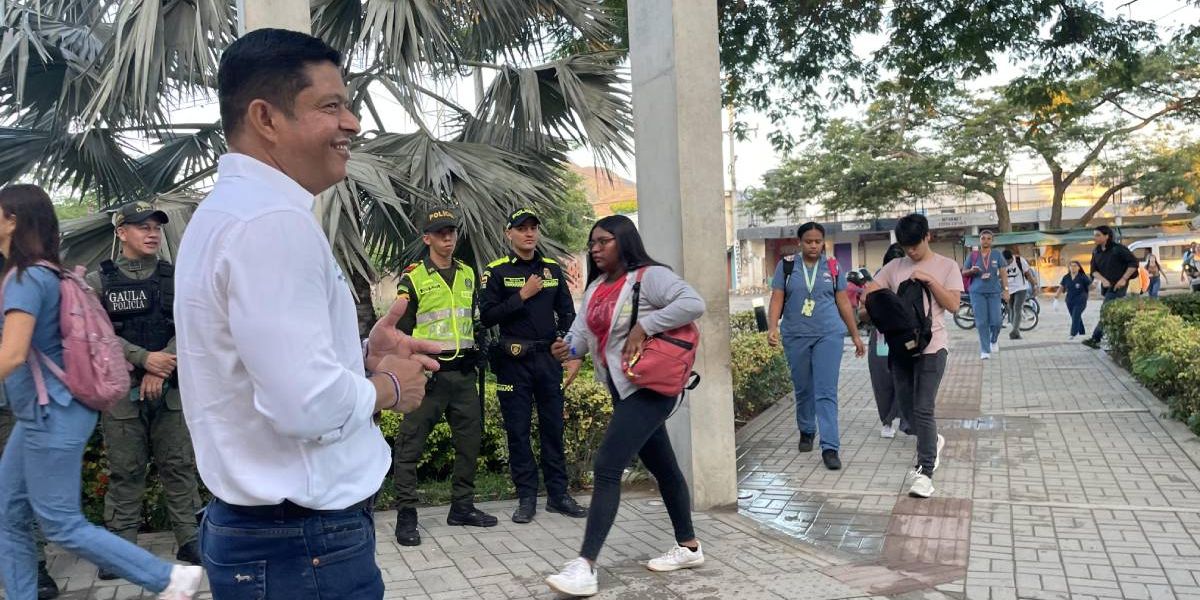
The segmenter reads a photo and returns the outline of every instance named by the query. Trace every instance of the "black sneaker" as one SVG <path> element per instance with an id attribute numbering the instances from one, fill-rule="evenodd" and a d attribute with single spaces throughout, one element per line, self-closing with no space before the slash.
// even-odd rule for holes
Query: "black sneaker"
<path id="1" fill-rule="evenodd" d="M 472 503 L 464 503 L 460 504 L 452 504 L 446 521 L 448 525 L 455 526 L 492 527 L 498 525 L 498 519 L 494 516 L 483 512 L 474 507 Z"/>
<path id="2" fill-rule="evenodd" d="M 1011 340 L 1018 340 L 1023 338 L 1019 332 L 1020 331 L 1013 330 L 1015 331 L 1011 332 L 1009 336 Z"/>
<path id="3" fill-rule="evenodd" d="M 196 540 L 192 540 L 179 547 L 175 559 L 193 565 L 202 565 L 202 560 L 199 551 L 198 543 Z"/>
<path id="4" fill-rule="evenodd" d="M 536 513 L 537 499 L 536 497 L 519 498 L 518 506 L 511 516 L 513 522 L 520 524 L 530 523 Z"/>
<path id="5" fill-rule="evenodd" d="M 1100 342 L 1090 337 L 1084 340 L 1083 340 L 1082 344 L 1090 348 L 1095 349 L 1100 348 Z"/>
<path id="6" fill-rule="evenodd" d="M 578 504 L 572 496 L 568 495 L 564 495 L 557 498 L 552 498 L 547 501 L 546 508 L 547 511 L 561 514 L 574 518 L 581 518 L 586 517 L 588 513 L 588 509 Z"/>
<path id="7" fill-rule="evenodd" d="M 832 470 L 840 470 L 842 466 L 837 451 L 831 449 L 827 449 L 822 452 L 822 459 L 827 469 Z"/>
<path id="8" fill-rule="evenodd" d="M 809 452 L 813 451 L 815 435 L 814 433 L 803 433 L 802 431 L 798 445 L 798 452 Z"/>
<path id="9" fill-rule="evenodd" d="M 48 572 L 46 562 L 38 562 L 37 595 L 38 600 L 49 600 L 59 597 L 60 591 L 55 581 Z"/>
<path id="10" fill-rule="evenodd" d="M 417 513 L 415 508 L 399 508 L 397 511 L 397 519 L 395 536 L 397 543 L 403 546 L 419 546 L 421 543 L 421 539 L 418 529 Z"/>

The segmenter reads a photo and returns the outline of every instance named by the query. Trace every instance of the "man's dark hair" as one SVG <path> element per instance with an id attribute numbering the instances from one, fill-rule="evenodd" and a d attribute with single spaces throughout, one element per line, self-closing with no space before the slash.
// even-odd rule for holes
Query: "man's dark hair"
<path id="1" fill-rule="evenodd" d="M 895 227 L 895 232 L 897 243 L 904 247 L 912 247 L 920 244 L 929 233 L 929 226 L 927 218 L 923 215 L 914 213 L 901 218 Z"/>
<path id="2" fill-rule="evenodd" d="M 1094 228 L 1094 230 L 1106 236 L 1107 238 L 1106 243 L 1111 244 L 1116 242 L 1113 229 L 1107 225 L 1101 225 Z"/>
<path id="3" fill-rule="evenodd" d="M 327 61 L 340 68 L 342 58 L 340 53 L 320 39 L 307 34 L 288 30 L 267 28 L 252 31 L 233 42 L 221 56 L 218 73 L 218 92 L 221 117 L 226 139 L 231 138 L 240 126 L 250 103 L 256 99 L 262 99 L 283 110 L 288 116 L 292 115 L 296 96 L 312 83 L 305 73 L 306 66 Z"/>
<path id="4" fill-rule="evenodd" d="M 1009 249 L 1005 249 L 1002 253 L 1002 254 L 1005 259 L 1005 260 L 1009 261 L 1013 260 L 1013 252 Z"/>

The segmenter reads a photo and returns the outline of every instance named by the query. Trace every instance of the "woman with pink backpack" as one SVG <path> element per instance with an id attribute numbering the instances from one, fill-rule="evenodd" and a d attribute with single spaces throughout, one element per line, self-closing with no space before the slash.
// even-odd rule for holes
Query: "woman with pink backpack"
<path id="1" fill-rule="evenodd" d="M 96 425 L 99 413 L 77 399 L 64 381 L 64 350 L 62 322 L 63 288 L 79 283 L 64 273 L 59 262 L 59 229 L 52 203 L 43 189 L 32 185 L 14 185 L 0 190 L 0 252 L 5 258 L 2 289 L 3 325 L 0 335 L 0 373 L 8 403 L 18 421 L 0 459 L 0 579 L 9 600 L 31 600 L 37 597 L 37 558 L 31 525 L 35 517 L 50 541 L 168 600 L 190 600 L 198 590 L 204 573 L 200 567 L 173 565 L 87 521 L 82 512 L 80 475 L 85 447 Z"/>

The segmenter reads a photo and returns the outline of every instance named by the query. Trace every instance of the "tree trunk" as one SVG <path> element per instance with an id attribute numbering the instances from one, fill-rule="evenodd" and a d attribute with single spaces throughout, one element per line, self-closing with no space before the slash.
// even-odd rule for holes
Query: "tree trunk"
<path id="1" fill-rule="evenodd" d="M 1051 216 L 1049 225 L 1049 229 L 1054 230 L 1058 230 L 1062 228 L 1063 212 L 1063 203 L 1065 195 L 1065 190 L 1056 180 L 1054 188 L 1051 211 Z"/>
<path id="2" fill-rule="evenodd" d="M 1081 228 L 1086 227 L 1095 216 L 1109 201 L 1116 192 L 1133 185 L 1133 181 L 1127 181 L 1114 186 L 1105 191 L 1100 197 L 1075 223 L 1073 228 Z"/>
<path id="3" fill-rule="evenodd" d="M 372 299 L 371 284 L 367 279 L 357 272 L 350 272 L 350 276 L 352 288 L 355 298 L 359 328 L 361 338 L 367 337 L 377 318 Z"/>
<path id="4" fill-rule="evenodd" d="M 1002 182 L 993 192 L 989 194 L 992 198 L 995 205 L 997 217 L 997 225 L 999 232 L 1004 233 L 1012 232 L 1012 227 L 1011 214 Z"/>

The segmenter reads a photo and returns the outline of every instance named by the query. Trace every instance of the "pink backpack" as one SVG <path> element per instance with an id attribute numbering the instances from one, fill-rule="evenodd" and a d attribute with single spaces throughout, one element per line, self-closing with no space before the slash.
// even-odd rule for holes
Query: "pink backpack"
<path id="1" fill-rule="evenodd" d="M 63 347 L 64 369 L 60 369 L 51 359 L 32 347 L 27 359 L 35 382 L 39 405 L 46 405 L 49 401 L 40 365 L 44 365 L 54 376 L 64 382 L 73 397 L 94 410 L 106 411 L 128 396 L 130 388 L 130 371 L 133 367 L 125 360 L 122 345 L 106 312 L 98 298 L 84 279 L 84 267 L 78 266 L 72 271 L 66 271 L 48 262 L 42 261 L 37 264 L 55 271 L 60 276 L 60 325 Z M 0 286 L 0 305 L 2 305 L 3 288 L 16 273 L 13 268 Z"/>

